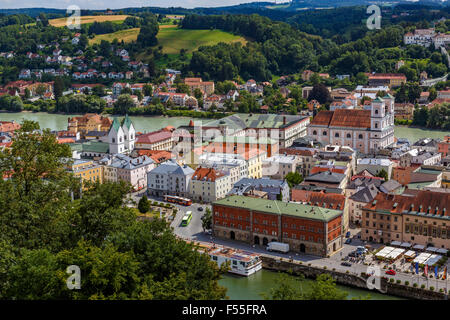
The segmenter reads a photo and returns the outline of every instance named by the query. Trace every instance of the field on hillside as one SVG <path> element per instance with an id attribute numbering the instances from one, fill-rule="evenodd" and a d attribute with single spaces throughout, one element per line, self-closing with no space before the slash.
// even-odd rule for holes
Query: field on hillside
<path id="1" fill-rule="evenodd" d="M 172 54 L 178 54 L 182 48 L 186 49 L 188 53 L 190 53 L 198 48 L 198 47 L 206 45 L 214 45 L 220 42 L 227 42 L 227 43 L 240 41 L 244 45 L 248 42 L 242 37 L 236 36 L 232 34 L 218 30 L 194 30 L 175 28 L 161 28 L 157 36 L 158 40 L 158 45 L 163 45 L 163 53 Z"/>
<path id="2" fill-rule="evenodd" d="M 98 16 L 81 16 L 80 19 L 80 23 L 83 24 L 96 22 L 115 21 L 121 21 L 125 20 L 128 16 L 129 15 L 100 15 Z M 49 20 L 50 25 L 57 27 L 62 27 L 66 26 L 67 18 L 59 18 L 57 19 L 53 19 Z"/>
<path id="3" fill-rule="evenodd" d="M 88 40 L 90 45 L 94 44 L 99 43 L 103 40 L 105 40 L 111 42 L 116 38 L 120 41 L 124 41 L 125 43 L 129 42 L 136 41 L 140 30 L 140 28 L 133 28 L 131 29 L 121 30 L 116 32 L 107 34 L 97 35 L 92 39 Z"/>

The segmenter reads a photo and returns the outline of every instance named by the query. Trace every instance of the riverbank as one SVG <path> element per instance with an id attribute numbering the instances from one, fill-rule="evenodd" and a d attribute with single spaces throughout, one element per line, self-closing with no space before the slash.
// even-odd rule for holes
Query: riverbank
<path id="1" fill-rule="evenodd" d="M 284 258 L 276 258 L 271 256 L 261 255 L 262 264 L 264 269 L 274 271 L 288 272 L 297 275 L 301 274 L 310 279 L 315 279 L 319 274 L 326 273 L 330 274 L 335 279 L 337 284 L 349 287 L 366 290 L 369 295 L 370 293 L 366 284 L 367 275 L 363 274 L 357 275 L 348 271 L 344 273 L 336 270 L 330 270 L 325 268 L 320 268 L 304 264 L 300 261 L 295 261 Z M 385 279 L 381 277 L 381 291 L 385 294 L 409 299 L 422 300 L 447 300 L 447 296 L 443 293 L 427 289 L 423 289 L 418 287 L 413 287 L 412 284 L 408 285 L 389 282 Z"/>

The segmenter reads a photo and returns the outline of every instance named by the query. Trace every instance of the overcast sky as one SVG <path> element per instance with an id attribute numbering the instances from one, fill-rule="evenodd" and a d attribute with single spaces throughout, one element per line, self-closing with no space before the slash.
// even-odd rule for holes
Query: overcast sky
<path id="1" fill-rule="evenodd" d="M 0 0 L 0 8 L 4 9 L 17 8 L 26 8 L 39 7 L 64 9 L 71 5 L 77 5 L 82 9 L 107 9 L 105 8 L 115 9 L 129 7 L 155 6 L 156 7 L 182 7 L 186 8 L 203 7 L 212 7 L 234 5 L 241 3 L 256 2 L 266 1 L 269 2 L 275 2 L 275 0 Z M 281 0 L 277 0 L 278 3 L 285 2 Z"/>

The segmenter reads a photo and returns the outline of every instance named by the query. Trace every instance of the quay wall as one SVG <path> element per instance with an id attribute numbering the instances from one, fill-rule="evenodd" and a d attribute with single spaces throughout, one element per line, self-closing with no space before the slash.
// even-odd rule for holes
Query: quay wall
<path id="1" fill-rule="evenodd" d="M 350 273 L 344 273 L 339 271 L 310 266 L 306 263 L 292 260 L 285 258 L 276 258 L 272 256 L 265 255 L 261 255 L 262 264 L 262 268 L 273 271 L 291 272 L 297 275 L 302 274 L 307 278 L 315 279 L 319 274 L 328 273 L 336 280 L 336 283 L 347 286 L 368 290 L 369 295 L 371 290 L 367 289 L 366 277 Z M 447 295 L 443 293 L 419 288 L 413 288 L 412 283 L 408 286 L 401 284 L 391 283 L 382 277 L 381 282 L 381 290 L 388 295 L 392 295 L 409 299 L 424 300 L 447 300 Z"/>

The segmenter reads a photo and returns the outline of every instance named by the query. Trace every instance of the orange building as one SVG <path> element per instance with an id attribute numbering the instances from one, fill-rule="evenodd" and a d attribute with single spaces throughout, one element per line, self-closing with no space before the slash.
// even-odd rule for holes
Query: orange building
<path id="1" fill-rule="evenodd" d="M 448 135 L 444 137 L 444 140 L 438 143 L 438 152 L 442 154 L 442 158 L 446 157 L 446 156 L 450 155 L 450 135 Z"/>
<path id="2" fill-rule="evenodd" d="M 99 114 L 88 113 L 81 117 L 68 118 L 68 131 L 76 133 L 80 132 L 82 139 L 89 131 L 101 131 L 108 132 L 112 124 L 112 120 L 107 117 L 100 116 Z"/>

